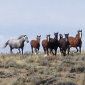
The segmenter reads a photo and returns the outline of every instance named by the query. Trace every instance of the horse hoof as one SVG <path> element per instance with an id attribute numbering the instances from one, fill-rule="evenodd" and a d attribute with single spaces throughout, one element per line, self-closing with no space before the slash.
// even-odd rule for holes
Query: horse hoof
<path id="1" fill-rule="evenodd" d="M 45 54 L 44 57 L 47 57 L 47 54 Z"/>
<path id="2" fill-rule="evenodd" d="M 35 55 L 37 54 L 36 52 Z"/>

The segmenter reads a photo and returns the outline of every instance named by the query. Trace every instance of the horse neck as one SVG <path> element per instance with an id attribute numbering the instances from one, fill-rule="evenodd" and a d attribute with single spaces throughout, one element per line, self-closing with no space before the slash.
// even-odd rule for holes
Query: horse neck
<path id="1" fill-rule="evenodd" d="M 54 39 L 58 40 L 58 36 L 55 36 Z"/>
<path id="2" fill-rule="evenodd" d="M 60 33 L 59 38 L 62 39 L 63 37 L 62 33 L 61 35 Z"/>
<path id="3" fill-rule="evenodd" d="M 80 39 L 81 37 L 80 38 L 80 34 L 79 32 L 76 36 L 76 38 Z"/>
<path id="4" fill-rule="evenodd" d="M 19 38 L 19 42 L 20 42 L 24 43 L 25 41 L 24 37 L 23 39 L 22 37 L 20 40 Z"/>
<path id="5" fill-rule="evenodd" d="M 47 36 L 47 40 L 49 43 L 50 40 L 50 36 Z"/>
<path id="6" fill-rule="evenodd" d="M 40 39 L 38 37 L 37 39 L 38 43 L 40 43 Z"/>

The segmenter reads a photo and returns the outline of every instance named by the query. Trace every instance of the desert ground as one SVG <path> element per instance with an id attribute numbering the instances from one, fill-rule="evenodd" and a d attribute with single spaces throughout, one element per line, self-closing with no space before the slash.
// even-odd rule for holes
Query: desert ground
<path id="1" fill-rule="evenodd" d="M 72 53 L 68 56 L 67 54 L 67 56 L 63 56 L 59 54 L 57 54 L 57 56 L 50 55 L 48 56 L 44 56 L 44 54 L 42 53 L 35 55 L 34 53 L 33 55 L 29 53 L 30 54 L 19 55 L 21 54 L 0 54 L 0 85 L 85 85 L 85 54 L 83 51 L 82 54 L 76 53 Z"/>

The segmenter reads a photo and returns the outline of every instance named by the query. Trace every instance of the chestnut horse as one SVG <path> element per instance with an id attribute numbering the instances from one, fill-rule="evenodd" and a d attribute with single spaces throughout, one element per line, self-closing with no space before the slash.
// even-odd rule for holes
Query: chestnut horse
<path id="1" fill-rule="evenodd" d="M 46 39 L 42 40 L 42 45 L 44 52 L 44 53 L 48 55 L 48 49 L 49 45 L 48 47 L 49 39 L 50 35 L 48 35 L 47 34 Z"/>
<path id="2" fill-rule="evenodd" d="M 82 35 L 82 30 L 78 30 L 78 32 L 75 37 L 69 36 L 68 39 L 70 46 L 71 47 L 69 48 L 74 47 L 77 49 L 77 53 L 78 51 L 81 53 L 82 39 L 81 41 Z M 77 47 L 79 47 L 79 51 L 78 49 Z M 70 49 L 69 49 L 69 50 L 70 50 Z"/>
<path id="3" fill-rule="evenodd" d="M 39 37 L 38 34 L 36 40 L 31 40 L 30 44 L 31 46 L 32 54 L 33 52 L 33 47 L 35 49 L 35 53 L 37 53 L 39 50 L 40 46 L 40 42 L 41 34 Z"/>

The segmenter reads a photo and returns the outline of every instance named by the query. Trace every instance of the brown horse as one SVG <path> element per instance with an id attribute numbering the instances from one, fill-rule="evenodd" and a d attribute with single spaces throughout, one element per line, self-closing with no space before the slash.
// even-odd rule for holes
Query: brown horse
<path id="1" fill-rule="evenodd" d="M 31 46 L 32 53 L 33 53 L 33 49 L 34 47 L 36 54 L 39 50 L 40 46 L 40 42 L 41 34 L 39 37 L 38 34 L 36 40 L 31 40 L 30 44 Z"/>
<path id="2" fill-rule="evenodd" d="M 71 47 L 69 48 L 74 47 L 77 49 L 77 52 L 80 51 L 81 54 L 81 52 L 82 40 L 81 41 L 82 35 L 82 30 L 78 30 L 78 32 L 75 37 L 69 36 L 68 39 L 70 46 Z M 79 47 L 79 50 L 78 49 L 77 47 Z M 70 49 L 69 49 L 69 50 L 70 50 Z"/>
<path id="3" fill-rule="evenodd" d="M 69 45 L 68 38 L 69 34 L 65 34 L 65 38 L 64 39 L 61 33 L 60 35 L 59 44 L 60 52 L 63 53 L 64 57 L 66 54 L 67 49 L 68 51 L 68 56 L 69 54 Z"/>
<path id="4" fill-rule="evenodd" d="M 48 49 L 49 45 L 48 47 L 49 39 L 50 35 L 48 35 L 47 34 L 46 39 L 42 40 L 42 45 L 44 52 L 44 53 L 48 55 Z"/>

